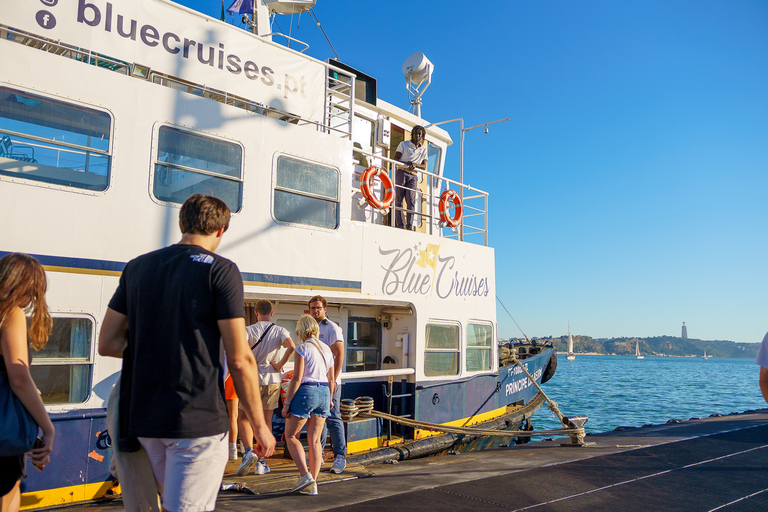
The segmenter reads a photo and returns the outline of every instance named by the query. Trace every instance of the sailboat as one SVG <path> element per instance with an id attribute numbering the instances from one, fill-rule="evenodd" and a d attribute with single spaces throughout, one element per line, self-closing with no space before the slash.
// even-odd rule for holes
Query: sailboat
<path id="1" fill-rule="evenodd" d="M 711 358 L 713 356 L 708 356 L 706 352 L 706 349 L 703 356 L 701 357 L 706 360 L 707 359 Z"/>
<path id="2" fill-rule="evenodd" d="M 570 329 L 570 324 L 569 324 L 568 345 L 567 343 L 568 352 L 566 358 L 566 359 L 570 361 L 575 360 L 575 355 L 573 351 L 573 340 L 572 335 Z"/>
<path id="3" fill-rule="evenodd" d="M 635 355 L 637 359 L 644 359 L 644 356 L 640 353 L 639 346 L 639 340 L 636 340 L 636 353 Z"/>

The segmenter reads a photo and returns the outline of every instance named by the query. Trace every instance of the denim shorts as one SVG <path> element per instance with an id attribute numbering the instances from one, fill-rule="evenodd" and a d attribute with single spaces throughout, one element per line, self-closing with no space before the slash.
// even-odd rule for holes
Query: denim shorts
<path id="1" fill-rule="evenodd" d="M 303 382 L 299 388 L 290 404 L 289 410 L 290 414 L 300 418 L 307 419 L 312 415 L 327 418 L 330 413 L 330 391 L 328 385 L 314 385 Z"/>

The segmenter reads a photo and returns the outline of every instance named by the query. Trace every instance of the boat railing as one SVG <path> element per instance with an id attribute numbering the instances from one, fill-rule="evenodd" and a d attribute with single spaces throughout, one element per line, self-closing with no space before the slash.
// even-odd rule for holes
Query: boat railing
<path id="1" fill-rule="evenodd" d="M 416 225 L 424 225 L 419 219 L 427 219 L 425 230 L 426 234 L 438 234 L 443 237 L 472 242 L 488 245 L 488 193 L 458 181 L 425 171 L 417 171 L 424 186 L 416 190 L 417 198 L 416 209 L 410 210 L 402 205 L 393 204 L 392 209 L 395 215 L 390 215 L 384 222 L 390 226 L 395 226 L 395 216 L 412 212 Z M 453 230 L 441 223 L 439 204 L 441 194 L 448 189 L 458 192 L 462 199 L 463 215 L 457 228 Z M 398 190 L 405 188 L 395 183 L 395 168 L 400 162 L 371 152 L 355 149 L 356 154 L 364 155 L 371 162 L 380 161 L 379 166 L 386 170 L 395 187 L 395 198 Z M 363 170 L 355 171 L 355 177 L 359 183 Z M 377 185 L 374 189 L 375 193 L 382 194 L 381 186 Z M 357 190 L 358 197 L 363 197 L 358 184 Z"/>
<path id="2" fill-rule="evenodd" d="M 397 368 L 393 369 L 377 370 L 354 372 L 345 372 L 341 373 L 341 377 L 342 381 L 368 379 L 374 378 L 391 377 L 413 375 L 415 374 L 415 369 L 411 368 Z"/>
<path id="3" fill-rule="evenodd" d="M 0 39 L 18 43 L 33 48 L 143 80 L 225 104 L 251 112 L 298 125 L 314 125 L 319 130 L 342 138 L 351 139 L 352 133 L 352 121 L 354 114 L 354 98 L 355 76 L 328 63 L 316 62 L 325 67 L 326 72 L 323 120 L 307 119 L 293 113 L 238 95 L 183 79 L 161 71 L 144 67 L 88 49 L 79 47 L 0 24 Z"/>

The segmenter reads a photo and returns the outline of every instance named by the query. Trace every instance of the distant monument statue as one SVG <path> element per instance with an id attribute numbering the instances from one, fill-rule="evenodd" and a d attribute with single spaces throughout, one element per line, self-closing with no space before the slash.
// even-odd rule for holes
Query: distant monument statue
<path id="1" fill-rule="evenodd" d="M 683 322 L 682 329 L 682 336 L 680 336 L 684 339 L 688 339 L 687 330 L 687 326 L 686 328 L 685 322 Z"/>

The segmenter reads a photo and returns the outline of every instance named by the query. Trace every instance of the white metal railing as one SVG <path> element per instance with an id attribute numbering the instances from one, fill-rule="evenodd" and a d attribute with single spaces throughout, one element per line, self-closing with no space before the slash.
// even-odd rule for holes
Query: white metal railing
<path id="1" fill-rule="evenodd" d="M 415 210 L 409 210 L 401 205 L 394 204 L 391 208 L 393 214 L 389 216 L 388 225 L 395 227 L 395 215 L 403 215 L 409 212 L 414 213 L 414 221 L 418 218 L 427 219 L 426 233 L 431 234 L 439 233 L 443 237 L 466 241 L 468 237 L 473 237 L 471 241 L 476 240 L 479 235 L 483 238 L 483 245 L 488 246 L 488 193 L 455 180 L 437 175 L 428 171 L 417 171 L 418 175 L 422 176 L 426 182 L 426 192 L 416 188 L 417 199 L 416 204 L 424 205 L 423 211 Z M 451 229 L 441 225 L 438 204 L 441 193 L 448 189 L 463 191 L 463 214 L 460 224 L 464 229 Z M 359 148 L 355 148 L 355 152 L 366 156 L 372 162 L 377 160 L 383 163 L 379 166 L 386 170 L 395 187 L 395 195 L 397 198 L 397 190 L 405 188 L 396 184 L 394 169 L 400 162 L 383 156 L 364 151 Z M 362 173 L 355 172 L 358 182 Z M 359 186 L 355 191 L 362 197 Z"/>
<path id="2" fill-rule="evenodd" d="M 411 368 L 397 368 L 399 369 L 376 370 L 356 372 L 342 372 L 341 377 L 342 381 L 351 380 L 356 380 L 372 378 L 376 378 L 394 376 L 398 376 L 415 375 L 415 369 Z"/>

